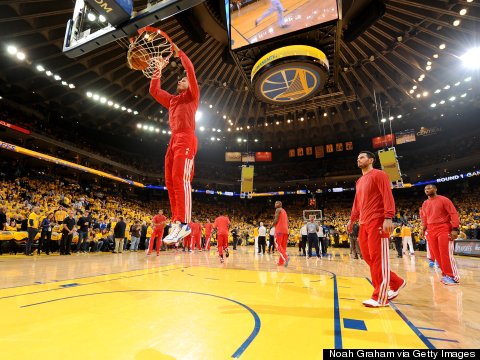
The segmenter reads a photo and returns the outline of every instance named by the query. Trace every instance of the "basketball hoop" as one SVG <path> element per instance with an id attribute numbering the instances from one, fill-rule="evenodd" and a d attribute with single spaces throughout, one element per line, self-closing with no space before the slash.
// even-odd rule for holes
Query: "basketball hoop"
<path id="1" fill-rule="evenodd" d="M 148 26 L 138 30 L 137 36 L 130 38 L 130 43 L 128 49 L 127 58 L 130 68 L 137 70 L 141 70 L 147 78 L 160 78 L 162 70 L 168 65 L 170 57 L 173 55 L 173 47 L 175 46 L 173 42 L 167 34 L 161 30 L 150 26 Z"/>

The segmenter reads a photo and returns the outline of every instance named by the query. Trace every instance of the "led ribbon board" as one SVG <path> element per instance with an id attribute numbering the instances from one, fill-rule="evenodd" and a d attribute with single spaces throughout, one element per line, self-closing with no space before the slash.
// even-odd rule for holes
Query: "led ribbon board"
<path id="1" fill-rule="evenodd" d="M 3 149 L 19 153 L 39 159 L 78 170 L 86 172 L 113 180 L 121 182 L 139 187 L 144 187 L 144 185 L 140 183 L 130 180 L 121 178 L 111 174 L 101 171 L 80 165 L 64 160 L 48 155 L 31 150 L 15 145 L 4 142 L 0 140 L 0 149 Z"/>

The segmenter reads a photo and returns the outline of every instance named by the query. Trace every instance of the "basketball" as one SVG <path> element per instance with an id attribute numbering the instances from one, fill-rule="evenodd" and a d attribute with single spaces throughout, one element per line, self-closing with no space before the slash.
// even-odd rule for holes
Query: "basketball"
<path id="1" fill-rule="evenodd" d="M 147 50 L 143 46 L 137 45 L 134 47 L 129 49 L 127 55 L 128 64 L 131 69 L 138 70 L 145 70 L 149 65 L 150 56 Z"/>

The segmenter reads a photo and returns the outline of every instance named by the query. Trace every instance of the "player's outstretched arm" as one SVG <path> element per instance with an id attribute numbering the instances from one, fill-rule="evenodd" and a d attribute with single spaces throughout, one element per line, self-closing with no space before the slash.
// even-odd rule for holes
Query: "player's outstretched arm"
<path id="1" fill-rule="evenodd" d="M 156 77 L 151 78 L 150 86 L 150 93 L 155 99 L 158 102 L 163 106 L 168 109 L 169 109 L 170 105 L 170 101 L 173 96 L 165 90 L 161 89 L 161 85 L 160 76 Z"/>
<path id="2" fill-rule="evenodd" d="M 199 101 L 200 93 L 195 73 L 193 64 L 192 63 L 185 53 L 181 50 L 177 48 L 178 50 L 178 55 L 186 72 L 189 84 L 189 86 L 188 90 L 192 96 L 193 99 L 198 102 Z"/>

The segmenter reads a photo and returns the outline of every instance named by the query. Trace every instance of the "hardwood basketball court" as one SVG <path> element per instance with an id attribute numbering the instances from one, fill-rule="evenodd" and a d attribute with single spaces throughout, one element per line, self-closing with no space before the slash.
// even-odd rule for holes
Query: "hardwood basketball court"
<path id="1" fill-rule="evenodd" d="M 212 359 L 229 358 L 258 359 L 262 358 L 293 359 L 301 352 L 305 359 L 321 359 L 323 348 L 478 348 L 480 335 L 476 322 L 480 318 L 475 303 L 477 294 L 475 282 L 479 275 L 478 259 L 457 257 L 462 280 L 461 286 L 447 287 L 441 284 L 439 271 L 428 267 L 424 254 L 418 252 L 417 257 L 391 258 L 392 269 L 407 279 L 408 285 L 390 307 L 378 309 L 364 308 L 360 302 L 370 297 L 371 289 L 367 265 L 361 260 L 352 260 L 344 249 L 335 249 L 331 257 L 307 259 L 296 255 L 296 249 L 289 248 L 292 259 L 288 268 L 276 267 L 277 255 L 256 255 L 252 247 L 240 247 L 221 265 L 214 251 L 200 253 L 162 252 L 160 256 L 147 257 L 143 252 L 116 254 L 83 254 L 66 257 L 41 255 L 31 258 L 9 255 L 0 257 L 0 269 L 4 275 L 0 292 L 0 303 L 3 322 L 0 339 L 4 357 L 17 359 L 57 357 L 68 352 L 70 359 L 83 359 L 90 356 L 120 359 Z"/>

